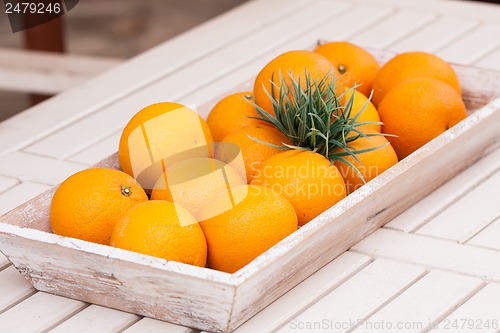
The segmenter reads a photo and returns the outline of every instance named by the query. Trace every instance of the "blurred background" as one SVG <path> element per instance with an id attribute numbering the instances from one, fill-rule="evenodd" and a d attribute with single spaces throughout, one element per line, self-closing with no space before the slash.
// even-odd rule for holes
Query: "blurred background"
<path id="1" fill-rule="evenodd" d="M 81 0 L 75 8 L 63 16 L 63 28 L 66 53 L 108 58 L 119 61 L 128 59 L 160 43 L 233 8 L 247 0 L 135 0 Z M 31 105 L 32 100 L 27 93 L 0 90 L 0 121 L 26 109 Z M 25 39 L 24 32 L 12 33 L 7 16 L 0 12 L 0 50 L 22 50 L 25 45 Z"/>

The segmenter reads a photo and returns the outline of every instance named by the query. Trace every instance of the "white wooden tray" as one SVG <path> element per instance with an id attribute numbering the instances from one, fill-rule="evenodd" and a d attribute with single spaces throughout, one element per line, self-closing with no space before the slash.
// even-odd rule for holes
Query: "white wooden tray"
<path id="1" fill-rule="evenodd" d="M 346 198 L 285 239 L 234 274 L 230 274 L 165 260 L 52 234 L 49 221 L 49 209 L 55 187 L 0 217 L 0 249 L 20 272 L 39 290 L 207 331 L 230 332 L 272 302 L 339 255 L 386 223 L 471 164 L 497 147 L 500 140 L 500 99 L 495 99 L 500 93 L 500 73 L 464 66 L 454 66 L 462 83 L 463 95 L 469 114 L 467 118 Z M 116 154 L 97 164 L 118 169 Z M 393 55 L 387 52 L 371 51 L 383 63 Z M 211 107 L 220 97 L 198 109 L 201 115 L 206 117 Z M 234 88 L 239 91 L 244 85 Z"/>

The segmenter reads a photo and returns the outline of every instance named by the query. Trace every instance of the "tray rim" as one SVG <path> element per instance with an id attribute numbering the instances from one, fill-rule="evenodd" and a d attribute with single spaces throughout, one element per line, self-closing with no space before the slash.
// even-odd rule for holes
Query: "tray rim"
<path id="1" fill-rule="evenodd" d="M 184 275 L 192 278 L 206 280 L 231 287 L 236 287 L 235 280 L 230 278 L 231 274 L 211 269 L 204 268 L 147 255 L 131 251 L 91 242 L 70 237 L 62 236 L 36 229 L 14 225 L 8 223 L 0 222 L 0 233 L 6 233 L 29 240 L 36 241 L 59 246 L 70 249 L 101 256 L 111 259 L 125 260 L 134 263 L 180 275 Z M 209 270 L 211 274 L 206 274 L 202 279 L 199 274 L 200 270 L 206 271 Z"/>
<path id="2" fill-rule="evenodd" d="M 174 273 L 188 276 L 217 283 L 221 283 L 231 287 L 237 287 L 255 275 L 263 268 L 288 252 L 290 247 L 296 246 L 301 240 L 320 226 L 342 213 L 342 209 L 348 210 L 364 199 L 373 192 L 378 190 L 396 174 L 403 172 L 417 164 L 420 156 L 439 147 L 455 137 L 485 117 L 495 112 L 500 112 L 500 96 L 494 99 L 479 109 L 475 110 L 459 123 L 437 137 L 356 191 L 323 212 L 304 226 L 276 244 L 244 267 L 232 274 L 205 267 L 199 267 L 155 257 L 143 254 L 94 243 L 70 237 L 61 236 L 33 228 L 12 225 L 3 221 L 17 209 L 26 205 L 49 192 L 55 190 L 59 184 L 52 187 L 46 191 L 0 216 L 0 232 L 8 233 L 20 237 L 24 237 L 31 240 L 54 244 L 88 253 L 92 253 L 115 259 L 125 260 Z M 379 54 L 378 60 L 382 63 L 398 53 L 384 50 L 368 49 Z M 482 70 L 500 75 L 500 71 L 488 70 L 477 67 L 451 63 L 454 68 Z M 115 152 L 104 159 L 89 167 L 93 168 L 115 157 L 117 153 Z M 209 105 L 212 100 L 202 106 Z"/>
<path id="3" fill-rule="evenodd" d="M 48 192 L 53 191 L 60 185 L 58 184 L 14 209 L 0 216 L 0 231 L 31 240 L 54 244 L 88 253 L 92 253 L 111 258 L 125 260 L 174 273 L 185 274 L 197 278 L 205 279 L 235 287 L 243 283 L 247 279 L 258 273 L 258 269 L 251 269 L 255 266 L 261 265 L 266 266 L 271 255 L 275 258 L 289 251 L 288 246 L 293 246 L 315 229 L 320 225 L 328 223 L 330 219 L 336 217 L 342 213 L 342 209 L 347 210 L 372 193 L 383 187 L 386 182 L 393 178 L 393 174 L 398 174 L 418 164 L 417 158 L 427 154 L 449 141 L 484 118 L 496 112 L 500 112 L 500 96 L 483 107 L 475 111 L 462 121 L 426 144 L 418 150 L 399 162 L 382 174 L 369 182 L 352 194 L 343 199 L 333 206 L 329 208 L 312 220 L 256 258 L 251 262 L 233 274 L 204 267 L 200 267 L 155 257 L 135 252 L 95 243 L 70 237 L 62 236 L 32 228 L 14 225 L 1 221 L 17 209 L 44 195 Z M 116 156 L 116 152 L 106 158 L 90 168 L 94 167 L 107 160 Z M 212 274 L 205 274 L 208 270 Z"/>

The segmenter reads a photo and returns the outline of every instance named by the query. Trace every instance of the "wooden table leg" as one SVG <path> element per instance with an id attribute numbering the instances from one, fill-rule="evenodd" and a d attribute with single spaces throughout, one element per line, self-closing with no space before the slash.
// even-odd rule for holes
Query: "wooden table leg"
<path id="1" fill-rule="evenodd" d="M 59 52 L 61 53 L 65 51 L 64 34 L 64 24 L 62 16 L 45 23 L 31 28 L 24 31 L 24 41 L 26 50 L 31 50 L 55 52 Z M 31 94 L 30 97 L 32 106 L 52 97 L 48 95 Z"/>

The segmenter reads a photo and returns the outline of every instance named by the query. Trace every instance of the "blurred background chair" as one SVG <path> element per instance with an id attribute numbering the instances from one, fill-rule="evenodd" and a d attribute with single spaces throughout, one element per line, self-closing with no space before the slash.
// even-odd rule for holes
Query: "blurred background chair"
<path id="1" fill-rule="evenodd" d="M 75 86 L 104 71 L 120 63 L 120 60 L 95 56 L 72 55 L 65 53 L 64 32 L 64 16 L 22 32 L 24 48 L 0 48 L 0 89 L 8 91 L 25 92 L 30 93 L 30 105 L 36 104 L 64 90 Z"/>
<path id="2" fill-rule="evenodd" d="M 7 20 L 0 18 L 0 122 L 49 97 L 79 84 L 127 59 L 241 4 L 248 0 L 141 0 L 81 0 L 76 7 L 60 18 L 19 33 L 12 33 Z"/>

